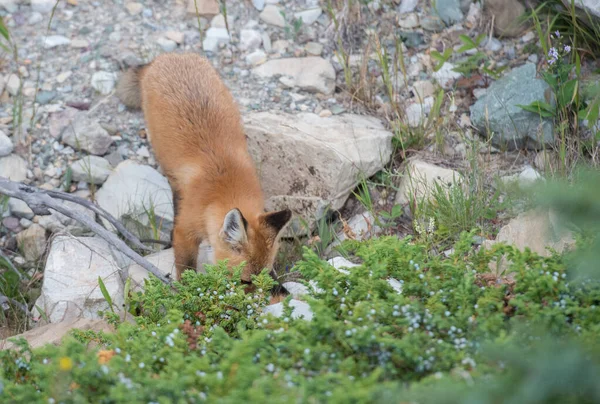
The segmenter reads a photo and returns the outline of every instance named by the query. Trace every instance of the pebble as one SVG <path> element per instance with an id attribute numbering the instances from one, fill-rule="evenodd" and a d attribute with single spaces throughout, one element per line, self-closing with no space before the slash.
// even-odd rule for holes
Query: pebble
<path id="1" fill-rule="evenodd" d="M 133 16 L 136 15 L 140 14 L 143 10 L 143 5 L 140 3 L 134 2 L 130 2 L 125 5 L 126 8 L 129 14 Z"/>
<path id="2" fill-rule="evenodd" d="M 21 218 L 32 219 L 34 216 L 32 209 L 23 201 L 19 199 L 15 198 L 9 198 L 8 205 L 12 215 Z"/>
<path id="3" fill-rule="evenodd" d="M 12 153 L 13 149 L 13 145 L 11 140 L 4 132 L 0 130 L 0 157 L 4 157 L 9 155 Z"/>
<path id="4" fill-rule="evenodd" d="M 148 149 L 146 146 L 142 146 L 137 150 L 136 154 L 141 157 L 145 158 L 149 158 L 150 156 L 150 154 Z"/>
<path id="5" fill-rule="evenodd" d="M 259 11 L 261 11 L 264 9 L 265 5 L 265 0 L 252 0 L 252 3 L 255 8 Z"/>
<path id="6" fill-rule="evenodd" d="M 398 20 L 398 26 L 404 29 L 413 29 L 419 27 L 420 23 L 417 14 L 413 13 L 409 13 L 411 14 L 407 14 Z"/>
<path id="7" fill-rule="evenodd" d="M 531 41 L 535 39 L 535 33 L 531 31 L 530 31 L 521 37 L 521 41 L 524 43 L 530 42 Z"/>
<path id="8" fill-rule="evenodd" d="M 112 167 L 109 161 L 104 158 L 96 156 L 87 156 L 79 160 L 78 160 L 71 165 L 72 175 L 73 181 L 83 181 L 87 183 L 92 183 L 98 185 L 104 183 L 112 171 Z"/>
<path id="9" fill-rule="evenodd" d="M 228 31 L 224 28 L 215 28 L 211 27 L 206 31 L 204 40 L 203 41 L 203 51 L 215 53 L 218 49 L 220 44 L 228 44 L 230 41 L 230 37 Z"/>
<path id="10" fill-rule="evenodd" d="M 166 52 L 170 52 L 174 51 L 177 47 L 177 42 L 173 41 L 173 40 L 161 37 L 156 40 L 157 44 Z"/>
<path id="11" fill-rule="evenodd" d="M 168 31 L 165 33 L 165 37 L 170 40 L 175 42 L 178 44 L 183 44 L 185 39 L 185 35 L 183 32 L 175 31 Z"/>
<path id="12" fill-rule="evenodd" d="M 71 40 L 64 36 L 60 35 L 52 35 L 50 36 L 44 37 L 42 38 L 44 46 L 46 49 L 50 49 L 55 48 L 60 46 L 69 45 L 71 42 Z"/>
<path id="13" fill-rule="evenodd" d="M 43 21 L 44 19 L 43 15 L 41 13 L 37 12 L 33 12 L 29 17 L 28 22 L 29 25 L 35 25 Z"/>
<path id="14" fill-rule="evenodd" d="M 15 230 L 19 229 L 19 219 L 18 219 L 14 217 L 7 217 L 2 220 L 2 225 L 9 230 L 14 232 Z"/>
<path id="15" fill-rule="evenodd" d="M 103 95 L 107 95 L 111 93 L 115 86 L 115 82 L 116 78 L 114 73 L 110 72 L 103 71 L 99 71 L 94 73 L 91 79 L 91 84 L 94 89 Z"/>
<path id="16" fill-rule="evenodd" d="M 265 52 L 259 49 L 247 55 L 245 59 L 248 64 L 252 66 L 257 66 L 267 61 L 267 57 L 265 53 Z"/>
<path id="17" fill-rule="evenodd" d="M 225 23 L 225 18 L 223 14 L 217 14 L 211 21 L 211 27 L 218 28 L 227 28 L 226 24 Z M 228 15 L 227 20 L 228 25 L 231 30 L 233 27 L 234 22 L 234 18 L 232 16 Z"/>
<path id="18" fill-rule="evenodd" d="M 57 1 L 53 0 L 31 0 L 31 7 L 34 12 L 43 13 L 50 13 L 54 7 Z"/>
<path id="19" fill-rule="evenodd" d="M 89 47 L 90 43 L 87 40 L 79 38 L 77 38 L 71 41 L 71 47 L 78 49 L 85 48 Z"/>
<path id="20" fill-rule="evenodd" d="M 281 12 L 280 8 L 274 5 L 267 5 L 264 9 L 260 14 L 260 19 L 267 24 L 272 25 L 283 28 L 286 24 L 285 20 Z"/>
<path id="21" fill-rule="evenodd" d="M 320 56 L 322 53 L 323 49 L 323 45 L 317 42 L 310 42 L 305 45 L 305 50 L 308 54 L 316 56 Z"/>
<path id="22" fill-rule="evenodd" d="M 11 74 L 8 79 L 6 83 L 6 89 L 10 95 L 15 96 L 19 93 L 21 82 L 19 78 L 16 74 Z"/>
<path id="23" fill-rule="evenodd" d="M 47 104 L 56 98 L 57 94 L 55 91 L 41 91 L 37 93 L 36 99 L 35 101 L 40 104 L 43 105 Z"/>
<path id="24" fill-rule="evenodd" d="M 263 37 L 260 32 L 250 29 L 242 29 L 240 33 L 240 49 L 244 50 L 248 50 L 252 51 L 260 47 L 263 41 Z"/>
<path id="25" fill-rule="evenodd" d="M 72 74 L 72 71 L 61 72 L 56 78 L 56 81 L 60 84 L 64 83 Z"/>
<path id="26" fill-rule="evenodd" d="M 294 16 L 297 20 L 302 19 L 302 25 L 311 25 L 318 20 L 322 13 L 322 9 L 319 7 L 314 8 L 294 13 Z"/>

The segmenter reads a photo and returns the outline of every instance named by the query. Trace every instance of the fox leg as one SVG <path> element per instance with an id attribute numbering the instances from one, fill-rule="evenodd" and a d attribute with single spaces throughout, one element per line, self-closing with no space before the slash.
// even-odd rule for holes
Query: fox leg
<path id="1" fill-rule="evenodd" d="M 176 221 L 173 233 L 173 245 L 175 258 L 176 272 L 176 280 L 180 280 L 183 272 L 188 269 L 197 270 L 197 259 L 199 248 L 200 240 L 195 236 L 193 231 L 180 224 Z"/>

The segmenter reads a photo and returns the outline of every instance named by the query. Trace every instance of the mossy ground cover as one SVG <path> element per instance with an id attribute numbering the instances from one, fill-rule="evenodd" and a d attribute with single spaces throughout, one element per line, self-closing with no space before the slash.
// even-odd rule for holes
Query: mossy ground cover
<path id="1" fill-rule="evenodd" d="M 257 290 L 247 295 L 239 281 L 239 267 L 231 276 L 223 264 L 210 268 L 207 275 L 187 273 L 174 290 L 156 280 L 149 280 L 144 293 L 131 294 L 129 301 L 130 311 L 136 314 L 135 322 L 119 322 L 117 314 L 105 313 L 118 327 L 114 334 L 76 331 L 59 346 L 47 346 L 32 350 L 24 342 L 19 349 L 1 352 L 0 397 L 3 402 L 77 403 L 88 402 L 106 403 L 241 402 L 504 402 L 593 402 L 600 399 L 599 375 L 600 357 L 600 283 L 571 273 L 566 256 L 543 257 L 502 245 L 479 251 L 471 244 L 472 234 L 464 233 L 450 255 L 431 256 L 426 247 L 408 238 L 384 237 L 363 242 L 347 241 L 343 246 L 363 264 L 344 274 L 307 249 L 295 268 L 318 285 L 305 297 L 315 315 L 312 321 L 292 317 L 289 308 L 281 318 L 262 315 L 273 282 L 265 273 L 255 279 Z M 503 255 L 510 260 L 511 277 L 490 274 L 489 264 Z M 395 289 L 387 280 L 394 279 Z"/>

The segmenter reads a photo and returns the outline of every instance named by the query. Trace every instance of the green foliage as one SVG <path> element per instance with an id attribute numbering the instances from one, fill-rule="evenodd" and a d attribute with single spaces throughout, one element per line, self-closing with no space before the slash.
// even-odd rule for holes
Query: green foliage
<path id="1" fill-rule="evenodd" d="M 498 244 L 490 250 L 473 251 L 470 232 L 462 234 L 449 257 L 429 256 L 426 246 L 408 238 L 386 237 L 365 242 L 347 241 L 343 245 L 363 262 L 344 275 L 307 248 L 296 269 L 317 284 L 306 298 L 314 314 L 312 322 L 292 316 L 286 299 L 283 316 L 261 315 L 273 283 L 266 272 L 254 279 L 257 291 L 247 294 L 240 282 L 241 265 L 230 274 L 224 264 L 208 267 L 206 276 L 188 271 L 172 289 L 153 278 L 146 282 L 144 293 L 138 292 L 130 297 L 131 311 L 137 315 L 134 322 L 119 323 L 115 333 L 76 331 L 59 346 L 50 345 L 32 350 L 23 342 L 17 350 L 1 351 L 0 398 L 13 402 L 128 402 L 135 403 L 200 402 L 206 400 L 222 402 L 390 402 L 402 399 L 420 403 L 496 403 L 501 393 L 518 403 L 549 402 L 591 402 L 600 395 L 593 382 L 598 374 L 598 348 L 600 285 L 591 280 L 574 281 L 561 256 L 544 257 Z M 486 276 L 488 265 L 505 254 L 512 270 L 516 282 Z M 538 342 L 541 335 L 552 336 L 562 348 L 542 357 L 545 347 Z"/>

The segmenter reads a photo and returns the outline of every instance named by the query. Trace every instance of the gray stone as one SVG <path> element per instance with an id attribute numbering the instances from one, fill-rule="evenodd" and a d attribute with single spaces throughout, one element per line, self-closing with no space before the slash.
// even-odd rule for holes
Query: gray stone
<path id="1" fill-rule="evenodd" d="M 100 238 L 92 237 L 78 238 L 68 235 L 59 235 L 54 238 L 50 247 L 44 271 L 44 279 L 40 297 L 36 303 L 46 315 L 50 323 L 55 323 L 70 319 L 83 317 L 93 319 L 99 319 L 98 310 L 109 310 L 109 305 L 104 298 L 97 279 L 101 278 L 116 308 L 121 308 L 124 301 L 124 285 L 121 279 L 118 266 L 112 257 L 108 243 Z"/>
<path id="2" fill-rule="evenodd" d="M 54 7 L 56 3 L 56 0 L 30 0 L 31 2 L 31 7 L 34 12 L 43 13 L 50 13 Z"/>
<path id="3" fill-rule="evenodd" d="M 551 144 L 553 140 L 553 125 L 550 120 L 541 118 L 536 114 L 524 110 L 516 105 L 527 105 L 534 101 L 544 101 L 550 104 L 554 101 L 545 99 L 549 93 L 549 86 L 542 80 L 536 78 L 536 66 L 528 63 L 515 69 L 489 87 L 485 95 L 478 99 L 470 109 L 470 116 L 473 124 L 483 135 L 488 135 L 488 130 L 493 133 L 492 142 L 494 146 L 502 146 L 512 150 L 524 147 L 540 148 L 544 144 Z"/>
<path id="4" fill-rule="evenodd" d="M 108 150 L 113 140 L 105 129 L 98 123 L 91 120 L 85 112 L 78 112 L 70 123 L 64 127 L 62 134 L 62 141 L 73 148 L 79 150 L 84 150 L 95 155 L 104 155 Z"/>
<path id="5" fill-rule="evenodd" d="M 7 178 L 14 181 L 20 182 L 24 181 L 27 177 L 27 162 L 20 157 L 14 154 L 4 157 L 0 157 L 0 176 Z"/>
<path id="6" fill-rule="evenodd" d="M 116 77 L 115 73 L 103 71 L 98 71 L 93 74 L 91 79 L 91 83 L 92 87 L 102 95 L 106 95 L 110 94 L 113 90 L 115 86 L 116 81 Z"/>
<path id="7" fill-rule="evenodd" d="M 32 219 L 34 216 L 32 209 L 23 201 L 19 199 L 15 198 L 9 198 L 8 205 L 12 215 L 16 216 L 20 218 Z"/>
<path id="8" fill-rule="evenodd" d="M 4 157 L 9 155 L 12 153 L 13 149 L 14 148 L 11 140 L 4 132 L 0 130 L 0 157 Z"/>
<path id="9" fill-rule="evenodd" d="M 26 261 L 35 262 L 43 256 L 46 248 L 46 233 L 44 228 L 38 224 L 34 224 L 27 229 L 16 235 L 17 244 Z"/>
<path id="10" fill-rule="evenodd" d="M 280 82 L 287 87 L 297 87 L 309 92 L 320 92 L 326 94 L 332 94 L 335 88 L 335 70 L 330 62 L 320 57 L 313 56 L 302 58 L 287 58 L 271 60 L 252 70 L 256 76 L 264 78 L 270 78 L 276 76 L 280 76 Z"/>
<path id="11" fill-rule="evenodd" d="M 418 4 L 419 0 L 402 0 L 400 5 L 398 8 L 398 12 L 401 14 L 413 12 Z"/>
<path id="12" fill-rule="evenodd" d="M 439 83 L 442 88 L 447 90 L 451 88 L 455 80 L 459 79 L 462 75 L 462 74 L 453 70 L 455 66 L 447 61 L 440 69 L 432 74 L 433 78 Z"/>
<path id="13" fill-rule="evenodd" d="M 170 39 L 161 37 L 156 41 L 158 45 L 162 48 L 162 50 L 166 52 L 170 52 L 174 51 L 177 47 L 177 43 Z"/>
<path id="14" fill-rule="evenodd" d="M 155 225 L 158 229 L 161 239 L 169 241 L 173 220 L 173 209 L 172 192 L 167 179 L 150 166 L 138 164 L 131 160 L 126 160 L 118 165 L 109 176 L 96 195 L 97 203 L 115 217 L 125 223 L 131 231 L 143 238 L 154 238 L 151 220 L 156 219 Z M 109 223 L 105 222 L 108 228 L 114 229 Z"/>
<path id="15" fill-rule="evenodd" d="M 434 11 L 446 25 L 452 25 L 462 21 L 464 19 L 464 15 L 461 9 L 460 0 L 434 0 L 432 6 L 434 9 Z"/>
<path id="16" fill-rule="evenodd" d="M 260 14 L 260 19 L 266 23 L 272 25 L 283 28 L 286 24 L 280 8 L 274 5 L 267 5 Z"/>
<path id="17" fill-rule="evenodd" d="M 127 10 L 130 15 L 137 15 L 143 12 L 143 4 L 135 2 L 130 2 L 125 5 L 125 6 Z"/>
<path id="18" fill-rule="evenodd" d="M 302 113 L 295 115 L 259 112 L 250 114 L 245 117 L 245 126 L 250 154 L 260 168 L 259 172 L 264 188 L 267 206 L 270 210 L 288 207 L 301 216 L 312 226 L 326 211 L 328 206 L 334 210 L 342 207 L 346 200 L 358 183 L 362 174 L 368 177 L 381 170 L 390 159 L 392 152 L 391 140 L 393 136 L 377 118 L 349 114 L 345 114 L 323 118 L 311 113 Z M 305 234 L 308 229 L 302 227 L 298 218 L 293 218 L 292 225 L 287 228 L 288 234 Z"/>
<path id="19" fill-rule="evenodd" d="M 97 156 L 88 156 L 74 162 L 71 166 L 72 174 L 72 179 L 75 181 L 82 181 L 99 185 L 103 183 L 108 177 L 112 171 L 112 167 L 108 160 Z"/>
<path id="20" fill-rule="evenodd" d="M 596 0 L 574 0 L 575 7 L 582 11 L 579 15 L 586 16 L 590 15 L 597 18 L 600 18 L 600 3 Z"/>
<path id="21" fill-rule="evenodd" d="M 245 59 L 247 64 L 251 65 L 252 66 L 257 66 L 267 61 L 267 57 L 265 53 L 265 52 L 259 49 L 258 49 L 253 52 L 247 55 Z"/>
<path id="22" fill-rule="evenodd" d="M 310 42 L 305 45 L 305 51 L 309 54 L 315 56 L 321 56 L 321 55 L 323 51 L 323 45 L 317 42 Z"/>
<path id="23" fill-rule="evenodd" d="M 308 287 L 300 283 L 296 282 L 284 282 L 286 283 L 282 283 L 282 285 L 292 296 L 292 297 L 296 299 L 301 298 L 309 293 L 309 291 Z"/>
<path id="24" fill-rule="evenodd" d="M 36 102 L 40 104 L 40 105 L 44 105 L 47 104 L 56 98 L 57 94 L 55 91 L 39 91 L 36 97 Z"/>
<path id="25" fill-rule="evenodd" d="M 218 28 L 227 28 L 228 25 L 230 30 L 234 28 L 234 20 L 233 16 L 229 15 L 228 14 L 227 21 L 227 25 L 225 22 L 225 18 L 223 14 L 217 14 L 211 21 L 211 27 Z"/>

